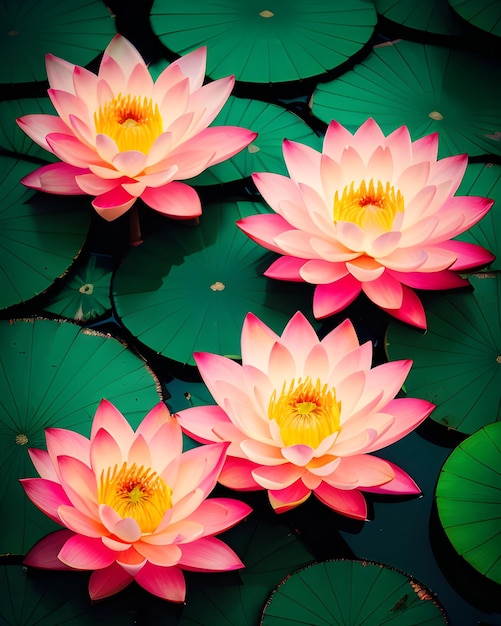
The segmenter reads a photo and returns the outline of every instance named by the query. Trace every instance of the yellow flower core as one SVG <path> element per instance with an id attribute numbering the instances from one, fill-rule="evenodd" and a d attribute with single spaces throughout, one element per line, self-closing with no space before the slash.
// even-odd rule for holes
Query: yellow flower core
<path id="1" fill-rule="evenodd" d="M 95 126 L 97 133 L 102 133 L 114 139 L 120 151 L 137 150 L 147 154 L 156 138 L 161 134 L 163 129 L 162 118 L 157 104 L 153 104 L 152 100 L 145 97 L 118 94 L 117 96 L 103 105 L 94 115 Z"/>
<path id="2" fill-rule="evenodd" d="M 151 533 L 157 528 L 165 513 L 172 506 L 171 499 L 172 491 L 160 476 L 150 468 L 138 467 L 134 462 L 131 466 L 125 462 L 120 466 L 116 465 L 101 473 L 98 498 L 99 503 L 108 505 L 116 511 L 121 517 L 135 519 L 143 533 Z"/>
<path id="3" fill-rule="evenodd" d="M 334 388 L 330 389 L 318 379 L 314 384 L 310 377 L 293 380 L 289 383 L 285 382 L 278 399 L 276 389 L 272 395 L 269 403 L 268 414 L 269 420 L 275 420 L 279 427 L 282 440 L 286 446 L 302 444 L 315 448 L 328 436 L 340 430 L 340 402 L 336 402 L 336 393 Z"/>
<path id="4" fill-rule="evenodd" d="M 340 197 L 337 191 L 334 198 L 334 213 L 333 218 L 335 222 L 344 221 L 356 224 L 362 228 L 377 227 L 386 231 L 390 231 L 397 212 L 404 212 L 404 200 L 401 192 L 387 182 L 385 186 L 379 180 L 376 185 L 372 178 L 368 184 L 363 180 L 356 189 L 354 182 L 345 187 Z"/>

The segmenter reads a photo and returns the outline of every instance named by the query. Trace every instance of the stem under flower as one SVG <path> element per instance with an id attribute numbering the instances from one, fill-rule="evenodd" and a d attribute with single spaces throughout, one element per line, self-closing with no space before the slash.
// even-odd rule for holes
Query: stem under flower
<path id="1" fill-rule="evenodd" d="M 140 226 L 138 209 L 136 204 L 134 204 L 129 211 L 129 220 L 130 246 L 137 246 L 143 243 Z"/>

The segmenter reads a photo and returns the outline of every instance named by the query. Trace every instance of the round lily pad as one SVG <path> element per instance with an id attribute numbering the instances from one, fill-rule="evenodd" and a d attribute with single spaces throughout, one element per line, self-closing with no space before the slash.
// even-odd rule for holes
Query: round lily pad
<path id="1" fill-rule="evenodd" d="M 489 266 L 489 270 L 501 270 L 501 166 L 497 164 L 486 164 L 474 163 L 468 165 L 462 182 L 458 190 L 457 195 L 481 196 L 493 199 L 495 203 L 482 220 L 460 235 L 456 239 L 482 246 L 492 252 L 497 257 Z"/>
<path id="2" fill-rule="evenodd" d="M 0 293 L 0 310 L 27 301 L 48 288 L 56 278 L 63 275 L 79 253 L 88 232 L 90 215 L 88 206 L 79 199 L 50 196 L 28 190 L 18 181 L 34 169 L 33 163 L 27 163 L 5 156 L 0 156 L 0 282 L 2 286 Z"/>
<path id="3" fill-rule="evenodd" d="M 450 5 L 459 16 L 477 28 L 497 36 L 501 36 L 501 5 L 498 0 L 448 0 Z"/>
<path id="4" fill-rule="evenodd" d="M 451 292 L 431 299 L 426 305 L 428 329 L 425 333 L 392 321 L 388 328 L 386 338 L 386 350 L 390 360 L 405 358 L 412 359 L 413 365 L 405 383 L 405 391 L 409 396 L 427 399 L 437 405 L 429 418 L 449 428 L 469 435 L 488 423 L 501 419 L 501 406 L 499 400 L 499 391 L 501 385 L 501 277 L 496 272 L 470 276 L 470 282 L 474 288 L 472 292 Z"/>
<path id="5" fill-rule="evenodd" d="M 198 226 L 191 226 L 163 219 L 153 234 L 140 246 L 130 249 L 122 265 L 117 269 L 112 282 L 112 298 L 118 318 L 133 336 L 157 353 L 179 363 L 194 365 L 193 352 L 204 351 L 236 358 L 240 357 L 240 338 L 243 321 L 247 312 L 252 312 L 280 334 L 286 323 L 302 304 L 311 302 L 311 285 L 270 280 L 262 275 L 270 261 L 270 255 L 246 236 L 234 223 L 247 215 L 272 211 L 264 205 L 251 202 L 211 203 L 205 207 Z"/>
<path id="6" fill-rule="evenodd" d="M 265 626 L 286 626 L 292 623 L 313 626 L 382 626 L 388 624 L 399 626 L 420 626 L 424 624 L 437 625 L 447 623 L 445 612 L 433 592 L 416 579 L 398 570 L 379 563 L 356 560 L 333 560 L 313 564 L 288 576 L 274 591 L 264 609 L 261 624 Z"/>
<path id="7" fill-rule="evenodd" d="M 3 34 L 0 46 L 1 57 L 9 60 L 0 65 L 0 83 L 26 83 L 46 80 L 45 56 L 48 52 L 80 66 L 86 65 L 102 52 L 116 32 L 115 23 L 104 3 L 99 0 L 74 0 L 70 3 L 62 3 L 58 0 L 21 0 L 1 0 L 0 5 L 1 9 Z"/>
<path id="8" fill-rule="evenodd" d="M 372 36 L 377 19 L 374 7 L 363 0 L 339 0 L 335 3 L 324 0 L 315 0 L 305 3 L 300 0 L 269 0 L 264 3 L 260 0 L 248 0 L 242 2 L 207 0 L 187 0 L 178 4 L 161 0 L 156 0 L 151 13 L 151 23 L 154 31 L 168 48 L 179 55 L 208 44 L 208 57 L 207 72 L 213 79 L 235 74 L 237 81 L 253 83 L 277 83 L 295 81 L 320 75 L 341 65 L 362 49 Z"/>
<path id="9" fill-rule="evenodd" d="M 497 80 L 500 66 L 490 59 L 460 50 L 399 40 L 378 46 L 359 64 L 335 80 L 319 84 L 312 97 L 311 106 L 313 114 L 328 124 L 333 118 L 353 131 L 369 117 L 373 117 L 387 134 L 403 124 L 407 126 L 414 140 L 433 132 L 439 132 L 439 157 L 463 153 L 475 156 L 491 153 L 501 155 L 499 131 L 501 127 L 501 110 L 498 105 L 501 98 L 501 81 Z"/>
<path id="10" fill-rule="evenodd" d="M 50 299 L 49 303 L 44 306 L 44 310 L 61 316 L 70 319 L 83 322 L 95 321 L 111 310 L 110 291 L 110 286 L 114 262 L 110 257 L 100 255 L 90 254 L 84 258 L 80 258 L 68 274 L 62 280 L 62 285 L 60 291 Z"/>
<path id="11" fill-rule="evenodd" d="M 303 143 L 319 150 L 321 149 L 321 140 L 307 124 L 296 115 L 280 106 L 260 101 L 233 97 L 231 96 L 215 120 L 213 125 L 233 125 L 245 127 L 259 134 L 256 140 L 232 158 L 210 168 L 188 182 L 197 185 L 207 185 L 230 182 L 250 176 L 253 172 L 262 171 L 270 171 L 287 174 L 282 153 L 282 143 L 285 138 Z"/>
<path id="12" fill-rule="evenodd" d="M 24 133 L 16 123 L 16 119 L 22 116 L 30 114 L 55 114 L 54 108 L 48 97 L 43 98 L 27 98 L 16 100 L 7 100 L 0 102 L 0 147 L 6 150 L 20 154 L 38 158 L 45 162 L 50 161 L 56 161 L 57 157 L 50 152 L 42 148 Z"/>
<path id="13" fill-rule="evenodd" d="M 48 427 L 60 427 L 74 430 L 88 437 L 93 416 L 102 397 L 110 400 L 129 420 L 135 428 L 147 412 L 159 401 L 158 382 L 142 360 L 119 341 L 90 330 L 83 330 L 74 323 L 38 319 L 29 321 L 0 321 L 0 396 L 1 400 L 0 423 L 0 461 L 4 486 L 0 495 L 0 509 L 2 513 L 2 532 L 0 538 L 0 553 L 24 554 L 40 537 L 57 527 L 28 500 L 19 482 L 19 478 L 37 475 L 27 451 L 30 447 L 45 448 L 44 430 Z"/>
<path id="14" fill-rule="evenodd" d="M 500 486 L 501 464 L 501 422 L 496 422 L 485 426 L 463 441 L 448 457 L 440 472 L 436 489 L 436 499 L 439 518 L 447 536 L 457 552 L 479 572 L 501 585 L 501 535 L 499 531 L 501 523 L 501 491 Z"/>
<path id="15" fill-rule="evenodd" d="M 447 0 L 421 0 L 417 2 L 408 2 L 408 0 L 375 0 L 376 11 L 387 20 L 397 25 L 420 32 L 432 34 L 459 36 L 463 31 L 460 21 Z"/>
<path id="16" fill-rule="evenodd" d="M 212 624 L 219 626 L 250 626 L 258 624 L 263 605 L 272 590 L 287 573 L 312 562 L 313 557 L 297 537 L 285 524 L 269 522 L 251 517 L 223 534 L 224 541 L 232 547 L 246 566 L 236 574 L 230 573 L 228 578 L 219 582 L 213 574 L 206 584 L 189 584 L 187 592 L 187 601 L 182 613 L 180 625 L 185 626 Z"/>

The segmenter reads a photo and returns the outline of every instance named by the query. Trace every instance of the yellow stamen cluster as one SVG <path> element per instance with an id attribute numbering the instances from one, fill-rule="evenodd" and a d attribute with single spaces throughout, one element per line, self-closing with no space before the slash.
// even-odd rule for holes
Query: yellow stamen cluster
<path id="1" fill-rule="evenodd" d="M 116 465 L 101 473 L 98 497 L 99 503 L 108 505 L 122 517 L 135 519 L 143 533 L 150 533 L 156 530 L 166 511 L 172 507 L 171 497 L 172 491 L 160 476 L 150 468 L 138 467 L 134 462 L 131 466 L 125 462 L 120 466 Z"/>
<path id="2" fill-rule="evenodd" d="M 395 189 L 388 181 L 385 186 L 380 180 L 375 184 L 372 178 L 368 184 L 363 180 L 357 188 L 353 181 L 348 188 L 346 185 L 340 197 L 336 191 L 334 201 L 333 218 L 335 222 L 344 221 L 353 223 L 364 229 L 372 227 L 376 227 L 385 231 L 390 231 L 397 212 L 404 212 L 404 199 L 400 191 Z"/>
<path id="3" fill-rule="evenodd" d="M 157 104 L 153 104 L 152 100 L 145 97 L 118 94 L 117 96 L 103 105 L 94 115 L 94 120 L 97 133 L 102 133 L 114 139 L 120 151 L 137 150 L 147 155 L 154 141 L 163 132 L 163 121 Z"/>
<path id="4" fill-rule="evenodd" d="M 329 388 L 318 379 L 314 384 L 310 377 L 293 380 L 289 383 L 285 382 L 279 396 L 275 390 L 272 395 L 269 403 L 268 416 L 270 420 L 275 420 L 279 427 L 282 440 L 286 446 L 302 444 L 315 448 L 327 437 L 340 430 L 340 402 L 336 402 L 336 393 L 334 388 Z"/>

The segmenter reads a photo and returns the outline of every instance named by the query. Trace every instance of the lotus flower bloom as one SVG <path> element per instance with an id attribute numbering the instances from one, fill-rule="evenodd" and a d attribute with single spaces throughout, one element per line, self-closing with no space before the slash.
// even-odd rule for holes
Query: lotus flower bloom
<path id="1" fill-rule="evenodd" d="M 253 179 L 259 191 L 276 214 L 250 216 L 239 221 L 238 226 L 257 243 L 282 255 L 265 272 L 266 276 L 280 280 L 303 281 L 316 285 L 313 300 L 313 314 L 320 319 L 338 312 L 351 303 L 363 291 L 370 300 L 390 314 L 408 323 L 425 328 L 426 320 L 422 304 L 413 289 L 444 289 L 461 287 L 469 284 L 456 273 L 490 263 L 495 257 L 481 247 L 451 239 L 469 228 L 482 218 L 494 202 L 485 198 L 454 196 L 467 166 L 467 154 L 437 160 L 438 137 L 436 133 L 412 142 L 407 128 L 402 126 L 386 137 L 373 119 L 368 119 L 353 135 L 336 121 L 331 122 L 326 132 L 322 153 L 296 142 L 284 141 L 283 152 L 290 177 L 269 173 L 255 173 Z"/>
<path id="2" fill-rule="evenodd" d="M 224 105 L 233 87 L 235 77 L 227 77 L 202 86 L 205 75 L 206 48 L 202 48 L 188 54 L 169 65 L 154 82 L 143 59 L 133 45 L 118 34 L 106 49 L 97 75 L 85 69 L 48 54 L 45 60 L 50 87 L 48 93 L 58 115 L 35 114 L 21 117 L 17 123 L 37 143 L 63 161 L 44 166 L 25 177 L 22 182 L 28 187 L 56 194 L 88 194 L 96 196 L 92 203 L 97 212 L 107 220 L 113 220 L 127 211 L 139 197 L 149 206 L 159 212 L 177 218 L 192 218 L 201 214 L 201 205 L 197 193 L 188 185 L 177 181 L 193 177 L 208 167 L 233 156 L 253 140 L 256 134 L 239 127 L 224 126 L 207 128 Z"/>
<path id="3" fill-rule="evenodd" d="M 222 356 L 206 353 L 195 353 L 195 359 L 202 377 L 218 405 L 187 408 L 178 414 L 178 420 L 185 432 L 201 443 L 230 441 L 227 458 L 219 478 L 222 484 L 237 490 L 266 489 L 272 506 L 278 512 L 286 511 L 306 500 L 312 493 L 337 512 L 356 519 L 366 519 L 366 503 L 361 491 L 389 494 L 417 494 L 420 489 L 404 471 L 392 463 L 370 454 L 402 438 L 426 418 L 435 406 L 425 400 L 409 398 L 395 398 L 412 366 L 410 361 L 398 361 L 381 364 L 371 369 L 372 343 L 360 344 L 352 324 L 348 319 L 320 340 L 302 313 L 296 313 L 280 337 L 252 314 L 248 314 L 243 325 L 241 341 L 242 365 Z"/>
<path id="4" fill-rule="evenodd" d="M 89 592 L 92 599 L 104 598 L 126 587 L 133 579 L 149 592 L 171 601 L 182 602 L 185 596 L 185 583 L 182 569 L 201 571 L 235 570 L 244 566 L 239 558 L 226 544 L 213 536 L 237 523 L 251 511 L 246 504 L 227 498 L 206 498 L 215 485 L 225 458 L 227 444 L 221 443 L 199 447 L 182 454 L 182 430 L 162 402 L 149 412 L 135 432 L 120 412 L 104 399 L 98 407 L 92 426 L 90 440 L 70 430 L 51 428 L 46 431 L 47 451 L 32 448 L 29 455 L 41 477 L 20 480 L 26 492 L 36 506 L 55 521 L 67 528 L 47 536 L 34 546 L 25 559 L 27 565 L 47 569 L 64 569 L 95 570 L 90 577 Z"/>

